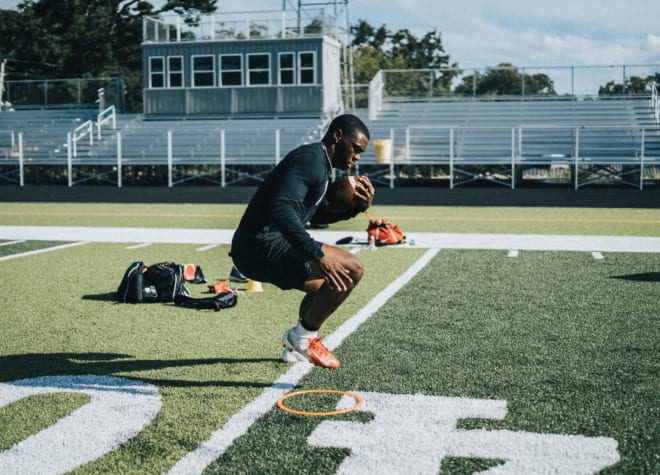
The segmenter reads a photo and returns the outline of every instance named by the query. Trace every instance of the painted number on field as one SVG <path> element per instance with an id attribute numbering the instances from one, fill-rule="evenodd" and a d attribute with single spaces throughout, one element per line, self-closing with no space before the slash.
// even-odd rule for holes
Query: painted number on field
<path id="1" fill-rule="evenodd" d="M 540 473 L 591 474 L 617 462 L 619 458 L 616 441 L 611 438 L 517 432 L 505 430 L 464 430 L 455 428 L 459 420 L 472 418 L 503 419 L 507 412 L 506 401 L 414 395 L 397 395 L 365 392 L 359 394 L 365 401 L 360 410 L 371 412 L 375 418 L 368 423 L 336 421 L 323 421 L 308 438 L 308 443 L 313 446 L 350 448 L 351 453 L 339 467 L 338 473 L 356 474 L 409 473 L 438 474 L 443 457 L 459 457 L 501 459 L 503 463 L 481 473 L 496 474 L 536 474 Z M 354 399 L 345 397 L 338 403 L 338 409 L 354 405 Z"/>
<path id="2" fill-rule="evenodd" d="M 119 377 L 85 375 L 81 376 L 49 376 L 21 380 L 0 384 L 0 408 L 27 397 L 51 393 L 82 393 L 90 396 L 90 401 L 53 425 L 27 438 L 5 451 L 0 451 L 0 472 L 9 474 L 46 473 L 62 473 L 70 471 L 115 449 L 136 435 L 156 416 L 161 406 L 161 396 L 154 385 Z"/>

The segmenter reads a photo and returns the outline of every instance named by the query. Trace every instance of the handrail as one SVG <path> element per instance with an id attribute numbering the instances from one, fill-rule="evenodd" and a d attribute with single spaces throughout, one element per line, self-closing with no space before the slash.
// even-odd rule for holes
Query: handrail
<path id="1" fill-rule="evenodd" d="M 76 158 L 77 156 L 77 142 L 83 138 L 88 135 L 89 137 L 89 145 L 92 146 L 93 144 L 93 123 L 91 119 L 86 121 L 75 129 L 72 134 L 72 147 L 73 157 Z"/>
<path id="2" fill-rule="evenodd" d="M 383 75 L 383 70 L 379 70 L 369 84 L 369 93 L 368 112 L 369 120 L 376 120 L 378 112 L 382 110 L 384 84 Z"/>
<path id="3" fill-rule="evenodd" d="M 97 117 L 97 136 L 98 140 L 101 140 L 101 128 L 105 123 L 111 122 L 112 129 L 116 131 L 116 113 L 115 106 L 113 105 L 107 108 L 99 113 Z"/>
<path id="4" fill-rule="evenodd" d="M 660 100 L 658 96 L 658 88 L 656 82 L 651 82 L 651 104 L 655 121 L 656 124 L 660 124 Z"/>

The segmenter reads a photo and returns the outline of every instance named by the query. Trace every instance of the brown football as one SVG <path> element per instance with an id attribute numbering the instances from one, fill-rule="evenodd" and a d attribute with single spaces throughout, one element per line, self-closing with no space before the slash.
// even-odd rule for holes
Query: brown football
<path id="1" fill-rule="evenodd" d="M 320 207 L 324 211 L 332 213 L 342 213 L 351 210 L 355 207 L 355 190 L 356 182 L 354 176 L 345 176 L 330 183 Z"/>

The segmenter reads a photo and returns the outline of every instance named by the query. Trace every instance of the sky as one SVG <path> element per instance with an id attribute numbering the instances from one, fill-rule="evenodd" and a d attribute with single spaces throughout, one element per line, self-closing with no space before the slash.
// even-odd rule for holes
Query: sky
<path id="1" fill-rule="evenodd" d="M 547 73 L 554 81 L 559 93 L 589 94 L 597 92 L 597 87 L 612 79 L 620 83 L 624 76 L 647 76 L 660 70 L 660 0 L 349 0 L 347 10 L 350 23 L 355 24 L 361 18 L 376 28 L 384 24 L 389 31 L 408 29 L 419 37 L 434 30 L 440 35 L 445 53 L 450 55 L 450 61 L 465 70 L 493 66 L 503 63 L 510 63 L 525 70 L 528 74 Z M 294 8 L 299 0 L 218 0 L 219 12 L 230 12 L 252 10 L 280 10 L 285 3 L 288 9 Z M 13 8 L 18 2 L 14 0 L 0 0 L 0 8 Z M 325 0 L 303 0 L 303 3 L 320 3 Z M 153 4 L 160 4 L 164 0 L 153 0 Z M 636 65 L 657 65 L 650 68 Z"/>

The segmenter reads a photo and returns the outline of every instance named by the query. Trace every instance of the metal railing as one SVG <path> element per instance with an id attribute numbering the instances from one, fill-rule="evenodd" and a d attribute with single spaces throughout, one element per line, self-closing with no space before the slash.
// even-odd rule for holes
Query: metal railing
<path id="1" fill-rule="evenodd" d="M 660 101 L 658 96 L 658 92 L 657 83 L 653 82 L 651 86 L 651 105 L 655 121 L 656 124 L 660 124 Z"/>
<path id="2" fill-rule="evenodd" d="M 121 78 L 101 78 L 74 78 L 31 80 L 13 80 L 5 81 L 5 96 L 15 109 L 33 108 L 54 109 L 71 109 L 94 108 L 98 107 L 99 95 L 99 90 L 105 90 L 106 102 L 116 103 L 123 97 L 122 88 L 123 82 Z"/>
<path id="3" fill-rule="evenodd" d="M 621 184 L 643 189 L 645 179 L 650 179 L 647 172 L 660 174 L 660 127 L 610 126 L 570 126 L 466 127 L 420 126 L 377 131 L 382 136 L 388 136 L 386 151 L 380 154 L 378 148 L 363 155 L 359 163 L 361 168 L 370 167 L 369 175 L 393 189 L 398 177 L 397 170 L 414 167 L 442 167 L 450 188 L 478 181 L 490 182 L 515 188 L 523 170 L 531 168 L 562 168 L 568 171 L 574 189 L 591 184 Z"/>
<path id="4" fill-rule="evenodd" d="M 97 121 L 88 120 L 77 127 L 70 133 L 67 134 L 67 147 L 71 152 L 72 158 L 78 158 L 78 143 L 87 136 L 91 148 L 94 144 L 94 130 L 96 127 L 97 136 L 97 140 L 101 141 L 102 135 L 102 127 L 107 124 L 109 124 L 113 131 L 116 129 L 116 115 L 114 106 L 110 106 L 97 115 Z"/>
<path id="5" fill-rule="evenodd" d="M 617 184 L 644 189 L 645 182 L 660 180 L 660 127 L 568 126 L 461 127 L 408 126 L 396 129 L 374 130 L 374 136 L 387 137 L 387 148 L 372 146 L 362 155 L 356 173 L 368 174 L 373 180 L 394 188 L 400 177 L 414 169 L 428 167 L 440 169 L 450 188 L 477 181 L 486 181 L 514 188 L 518 186 L 523 172 L 530 169 L 561 170 L 570 176 L 570 184 L 576 188 L 594 184 Z M 80 158 L 73 153 L 73 143 L 69 142 L 66 160 L 34 159 L 24 143 L 23 135 L 18 133 L 17 156 L 4 161 L 5 165 L 18 162 L 22 178 L 24 166 L 66 165 L 70 186 L 80 182 L 74 176 L 77 167 L 106 167 L 106 173 L 116 174 L 116 184 L 122 187 L 122 170 L 128 166 L 166 166 L 169 186 L 199 178 L 199 175 L 177 176 L 177 171 L 186 166 L 214 168 L 212 179 L 222 187 L 245 180 L 261 180 L 295 144 L 293 139 L 306 133 L 301 129 L 245 129 L 209 130 L 204 140 L 183 131 L 164 130 L 158 137 L 145 138 L 139 131 L 128 133 L 117 132 L 105 142 L 106 150 L 97 155 Z M 310 141 L 319 140 L 323 131 L 318 131 Z"/>
<path id="6" fill-rule="evenodd" d="M 318 37 L 325 35 L 336 38 L 346 35 L 346 26 L 339 21 L 339 15 L 326 12 L 322 3 L 316 3 L 316 9 L 310 12 L 310 5 L 304 11 L 292 10 L 274 10 L 231 12 L 201 15 L 199 21 L 193 25 L 185 22 L 181 16 L 171 13 L 163 14 L 159 17 L 144 17 L 143 22 L 143 43 L 158 43 L 264 39 Z"/>
<path id="7" fill-rule="evenodd" d="M 411 100 L 483 98 L 499 100 L 501 96 L 480 94 L 477 88 L 478 80 L 493 71 L 514 72 L 518 74 L 520 83 L 514 96 L 505 97 L 509 100 L 513 97 L 555 98 L 564 100 L 579 97 L 599 97 L 599 87 L 611 82 L 623 84 L 623 97 L 630 93 L 625 89 L 632 76 L 645 77 L 651 76 L 660 71 L 660 64 L 629 64 L 625 65 L 591 66 L 507 66 L 464 68 L 457 68 L 448 66 L 431 69 L 387 69 L 379 71 L 372 81 L 382 85 L 382 101 L 401 100 Z M 545 75 L 553 84 L 556 94 L 552 94 L 545 90 L 533 92 L 530 84 L 537 81 L 535 75 Z M 467 90 L 458 95 L 455 91 L 456 87 L 461 81 Z M 446 75 L 450 75 L 452 87 L 447 88 L 444 79 Z"/>

